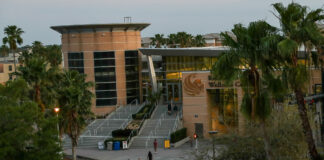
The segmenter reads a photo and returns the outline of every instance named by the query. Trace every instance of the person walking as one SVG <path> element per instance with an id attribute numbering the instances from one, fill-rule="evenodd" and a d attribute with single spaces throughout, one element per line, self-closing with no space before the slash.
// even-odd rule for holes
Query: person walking
<path id="1" fill-rule="evenodd" d="M 173 109 L 176 115 L 177 115 L 178 112 L 178 108 L 176 104 Z"/>
<path id="2" fill-rule="evenodd" d="M 157 140 L 155 139 L 153 143 L 154 145 L 154 150 L 156 154 L 157 152 Z"/>
<path id="3" fill-rule="evenodd" d="M 148 160 L 153 160 L 153 156 L 151 152 L 149 150 L 148 156 Z"/>
<path id="4" fill-rule="evenodd" d="M 171 115 L 171 109 L 172 111 L 171 105 L 172 104 L 168 104 L 168 114 Z"/>

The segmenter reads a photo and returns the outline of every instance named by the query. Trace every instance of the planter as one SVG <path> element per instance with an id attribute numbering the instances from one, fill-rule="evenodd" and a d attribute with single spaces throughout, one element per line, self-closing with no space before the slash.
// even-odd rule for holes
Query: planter
<path id="1" fill-rule="evenodd" d="M 171 144 L 172 147 L 176 148 L 180 146 L 189 141 L 190 141 L 190 137 L 187 137 L 175 143 Z"/>

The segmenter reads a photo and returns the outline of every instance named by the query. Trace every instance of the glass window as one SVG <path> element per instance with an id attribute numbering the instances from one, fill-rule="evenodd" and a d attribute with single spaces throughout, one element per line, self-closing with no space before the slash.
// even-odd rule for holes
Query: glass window
<path id="1" fill-rule="evenodd" d="M 70 70 L 75 70 L 79 72 L 80 73 L 84 73 L 84 65 L 83 56 L 83 52 L 74 52 L 72 53 L 68 53 L 68 66 Z"/>
<path id="2" fill-rule="evenodd" d="M 126 76 L 127 102 L 128 103 L 132 102 L 135 99 L 139 100 L 139 75 L 138 70 L 139 72 L 138 65 L 139 58 L 138 55 L 138 51 L 125 51 L 125 70 Z"/>
<path id="3" fill-rule="evenodd" d="M 94 71 L 96 86 L 96 106 L 116 105 L 117 103 L 116 96 L 117 98 L 116 87 L 116 83 L 115 62 L 115 53 L 113 52 L 94 52 Z"/>
<path id="4" fill-rule="evenodd" d="M 12 65 L 9 65 L 9 71 L 12 71 Z"/>

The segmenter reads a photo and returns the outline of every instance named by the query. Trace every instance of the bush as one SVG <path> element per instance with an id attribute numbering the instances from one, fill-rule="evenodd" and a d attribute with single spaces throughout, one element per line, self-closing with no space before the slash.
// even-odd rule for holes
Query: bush
<path id="1" fill-rule="evenodd" d="M 112 131 L 112 135 L 114 138 L 119 137 L 126 137 L 126 138 L 131 134 L 132 130 L 130 129 L 119 129 Z"/>
<path id="2" fill-rule="evenodd" d="M 138 120 L 144 119 L 143 118 L 147 113 L 149 116 L 145 118 L 149 118 L 151 114 L 150 112 L 153 106 L 154 107 L 156 106 L 154 105 L 146 104 L 142 109 L 141 107 L 141 111 L 140 109 L 136 114 L 132 114 L 132 118 Z"/>
<path id="3" fill-rule="evenodd" d="M 175 143 L 187 137 L 187 130 L 186 128 L 182 128 L 182 129 L 176 131 L 171 134 L 171 143 Z"/>

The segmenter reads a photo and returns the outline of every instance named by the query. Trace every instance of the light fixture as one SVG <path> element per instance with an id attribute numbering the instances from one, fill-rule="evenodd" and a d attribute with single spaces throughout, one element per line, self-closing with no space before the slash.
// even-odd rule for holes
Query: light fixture
<path id="1" fill-rule="evenodd" d="M 61 110 L 60 109 L 59 107 L 55 107 L 54 109 L 55 113 L 57 113 Z"/>

